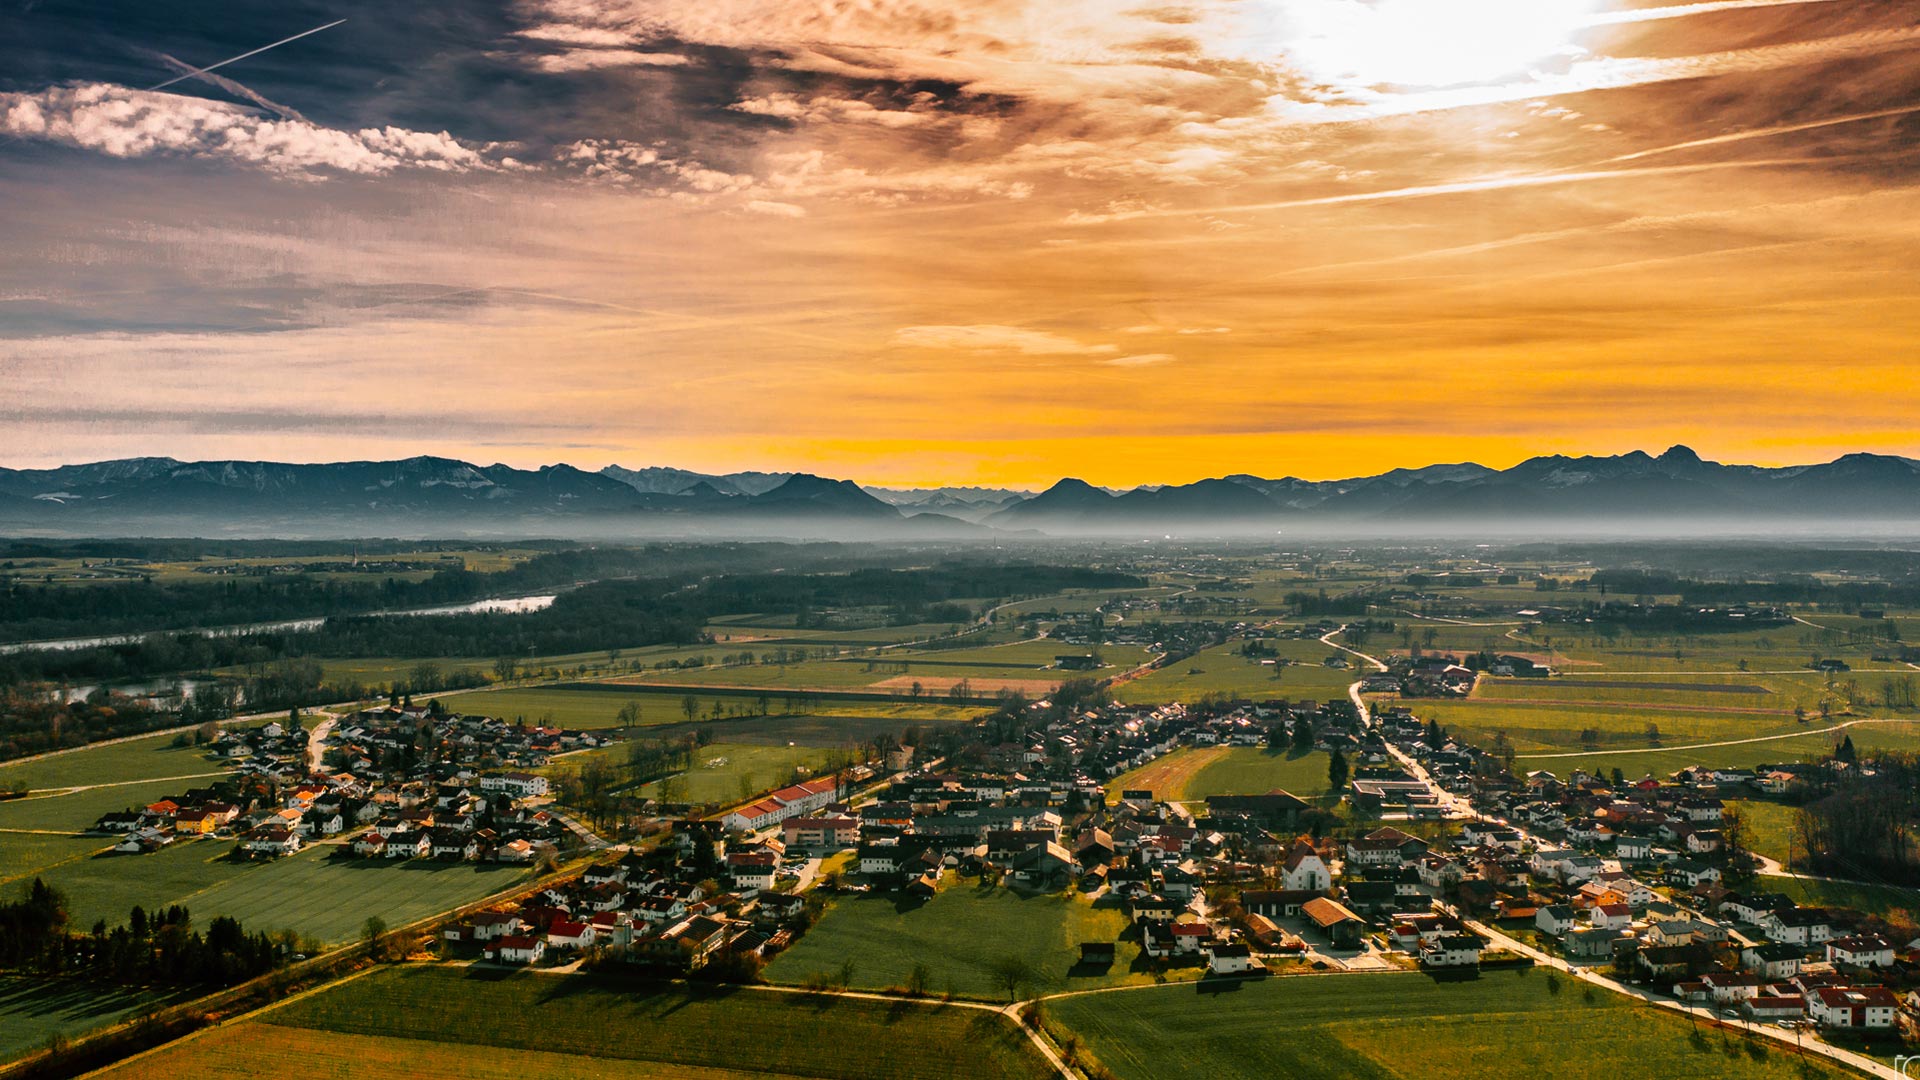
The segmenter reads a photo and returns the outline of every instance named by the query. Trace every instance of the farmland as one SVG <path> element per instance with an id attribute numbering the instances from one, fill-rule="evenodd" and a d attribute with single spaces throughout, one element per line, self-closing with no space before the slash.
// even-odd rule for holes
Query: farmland
<path id="1" fill-rule="evenodd" d="M 1550 1076 L 1563 1080 L 1640 1078 L 1716 1080 L 1726 1075 L 1765 1078 L 1851 1075 L 1816 1059 L 1799 1059 L 1789 1046 L 1691 1036 L 1687 1021 L 1607 993 L 1588 994 L 1538 971 L 1489 973 L 1469 982 L 1437 982 L 1419 974 L 1341 975 L 1275 979 L 1216 987 L 1166 987 L 1063 998 L 1046 1004 L 1054 1028 L 1072 1032 L 1120 1080 L 1213 1080 L 1219 1076 L 1412 1077 L 1485 1075 L 1490 1061 L 1497 1061 L 1499 1075 Z"/>
<path id="2" fill-rule="evenodd" d="M 0 1061 L 8 1061 L 44 1045 L 55 1035 L 66 1038 L 112 1024 L 128 1014 L 165 1000 L 163 995 L 145 991 L 102 987 L 75 979 L 0 977 Z"/>
<path id="3" fill-rule="evenodd" d="M 1549 755 L 1521 753 L 1514 764 L 1518 770 L 1546 769 L 1564 775 L 1576 767 L 1607 774 L 1616 767 L 1635 779 L 1648 773 L 1661 778 L 1694 764 L 1743 769 L 1777 762 L 1815 760 L 1830 754 L 1844 735 L 1850 735 L 1858 748 L 1920 749 L 1920 721 L 1897 720 L 1855 724 L 1840 731 L 1796 731 L 1780 736 L 1716 746 L 1681 745 L 1645 751 L 1596 749 L 1591 752 L 1565 752 Z M 1445 721 L 1451 730 L 1465 730 L 1465 726 Z M 1733 735 L 1733 739 L 1749 739 L 1755 736 Z M 1677 737 L 1666 742 L 1679 744 Z"/>
<path id="4" fill-rule="evenodd" d="M 1259 660 L 1238 654 L 1243 644 L 1236 642 L 1207 649 L 1120 686 L 1115 695 L 1124 702 L 1153 703 L 1172 701 L 1192 702 L 1207 694 L 1222 694 L 1256 700 L 1274 699 L 1315 700 L 1342 697 L 1356 676 L 1351 669 L 1322 667 L 1321 660 L 1330 655 L 1347 655 L 1314 641 L 1282 640 L 1264 643 L 1275 646 L 1283 659 L 1295 659 L 1294 666 L 1260 664 Z"/>
<path id="5" fill-rule="evenodd" d="M 705 695 L 696 692 L 608 683 L 573 683 L 552 687 L 496 690 L 445 696 L 449 710 L 586 730 L 619 727 L 619 712 L 630 703 L 639 711 L 639 727 L 687 725 L 686 698 L 694 697 L 693 723 L 729 724 L 764 718 L 790 719 L 794 714 L 829 711 L 835 714 L 897 721 L 900 725 L 956 719 L 977 714 L 980 707 L 931 702 L 893 702 L 872 698 L 807 695 L 804 700 L 783 690 L 768 691 L 764 708 L 757 695 L 736 693 Z"/>
<path id="6" fill-rule="evenodd" d="M 1060 894 L 1032 895 L 950 876 L 939 894 L 923 904 L 881 894 L 840 896 L 813 929 L 769 965 L 766 978 L 776 983 L 799 984 L 851 961 L 853 986 L 870 989 L 906 986 L 914 964 L 924 962 L 930 970 L 929 988 L 968 997 L 1005 1000 L 1005 990 L 994 983 L 991 965 L 1009 956 L 1021 957 L 1035 970 L 1032 992 L 1042 993 L 1150 980 L 1152 976 L 1131 971 L 1139 955 L 1136 942 L 1121 941 L 1111 970 L 1093 971 L 1076 968 L 1081 941 L 1115 941 L 1128 924 L 1124 909 L 1111 903 L 1096 905 L 1079 896 Z"/>
<path id="7" fill-rule="evenodd" d="M 1278 787 L 1300 796 L 1320 794 L 1328 788 L 1328 754 L 1318 751 L 1297 755 L 1289 751 L 1272 751 L 1256 747 L 1182 748 L 1110 780 L 1106 786 L 1111 797 L 1126 789 L 1142 788 L 1153 791 L 1157 798 L 1175 801 L 1198 801 L 1213 795 L 1263 793 Z"/>
<path id="8" fill-rule="evenodd" d="M 339 845 L 316 845 L 298 854 L 266 863 L 235 862 L 225 857 L 234 845 L 221 840 L 181 841 L 149 855 L 105 855 L 76 859 L 32 871 L 69 895 L 76 925 L 87 926 L 100 918 L 115 926 L 125 920 L 132 905 L 184 904 L 199 921 L 223 914 L 232 916 L 251 929 L 265 931 L 290 929 L 326 942 L 348 941 L 358 934 L 367 917 L 377 915 L 393 927 L 479 899 L 523 881 L 526 871 L 512 867 L 412 860 L 398 864 L 335 856 Z"/>
<path id="9" fill-rule="evenodd" d="M 697 803 L 732 803 L 745 800 L 757 793 L 786 785 L 794 775 L 813 775 L 825 766 L 828 752 L 817 748 L 731 743 L 714 743 L 697 749 L 691 766 L 671 781 L 678 789 L 673 800 Z M 650 798 L 661 798 L 666 781 L 655 781 L 642 787 L 642 794 Z"/>
<path id="10" fill-rule="evenodd" d="M 115 1080 L 205 1075 L 263 1079 L 298 1073 L 367 1080 L 392 1076 L 475 1077 L 578 1076 L 608 1080 L 731 1080 L 753 1076 L 833 1076 L 859 1080 L 971 1080 L 982 1075 L 1037 1079 L 1048 1074 L 1044 1062 L 1009 1020 L 992 1012 L 931 1004 L 888 1003 L 744 990 L 694 990 L 584 976 L 560 978 L 432 966 L 387 968 L 268 1012 L 258 1019 L 189 1039 L 104 1073 Z"/>
<path id="11" fill-rule="evenodd" d="M 97 918 L 118 926 L 133 906 L 185 905 L 199 921 L 224 913 L 262 932 L 289 929 L 328 942 L 355 937 L 367 916 L 376 914 L 395 926 L 489 895 L 522 879 L 524 870 L 441 863 L 378 864 L 330 857 L 342 848 L 328 843 L 270 863 L 239 863 L 227 857 L 236 844 L 222 840 L 184 840 L 147 855 L 106 854 L 115 838 L 82 834 L 103 813 L 140 805 L 219 776 L 223 766 L 190 749 L 173 749 L 168 735 L 82 749 L 54 757 L 0 768 L 0 783 L 39 784 L 61 775 L 96 786 L 76 791 L 0 802 L 0 888 L 11 888 L 38 875 L 68 894 L 76 926 L 90 926 Z M 191 781 L 147 778 L 211 774 Z"/>

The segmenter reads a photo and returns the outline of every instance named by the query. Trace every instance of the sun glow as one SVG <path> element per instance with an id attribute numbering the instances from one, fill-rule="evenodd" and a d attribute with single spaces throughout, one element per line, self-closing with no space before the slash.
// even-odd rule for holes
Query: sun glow
<path id="1" fill-rule="evenodd" d="M 1584 53 L 1574 42 L 1580 30 L 1591 23 L 1597 0 L 1288 0 L 1281 17 L 1291 24 L 1285 49 L 1311 77 L 1336 85 L 1435 87 L 1492 82 Z"/>

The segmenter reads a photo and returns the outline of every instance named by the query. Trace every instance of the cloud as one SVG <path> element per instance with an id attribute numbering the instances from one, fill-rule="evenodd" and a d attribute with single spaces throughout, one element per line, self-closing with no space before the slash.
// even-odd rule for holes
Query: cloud
<path id="1" fill-rule="evenodd" d="M 822 96 L 804 100 L 792 93 L 774 93 L 738 101 L 727 107 L 734 111 L 800 122 L 819 123 L 858 123 L 890 128 L 917 128 L 940 118 L 930 108 L 935 100 L 932 94 L 920 94 L 904 109 L 879 108 L 866 100 Z"/>
<path id="2" fill-rule="evenodd" d="M 390 126 L 349 132 L 300 120 L 263 118 L 242 106 L 96 83 L 48 88 L 36 93 L 0 93 L 0 131 L 128 158 L 165 154 L 224 159 L 288 176 L 315 178 L 332 172 L 378 176 L 406 168 L 466 173 L 495 167 L 480 150 L 444 132 L 430 133 Z"/>
<path id="3" fill-rule="evenodd" d="M 1152 366 L 1174 361 L 1178 358 L 1172 354 L 1162 353 L 1150 353 L 1115 357 L 1098 361 L 1106 365 L 1120 367 L 1135 367 Z"/>
<path id="4" fill-rule="evenodd" d="M 539 70 L 552 74 L 626 67 L 673 67 L 691 64 L 693 60 L 684 54 L 623 49 L 579 48 L 537 55 L 531 62 Z"/>
<path id="5" fill-rule="evenodd" d="M 929 325 L 902 327 L 893 336 L 894 344 L 926 348 L 978 351 L 1006 352 L 1039 356 L 1102 356 L 1119 352 L 1112 344 L 1088 344 L 1060 334 L 1005 325 L 979 324 L 975 325 Z"/>
<path id="6" fill-rule="evenodd" d="M 755 213 L 792 218 L 801 218 L 807 216 L 804 208 L 794 204 L 765 200 L 751 200 L 744 204 L 744 209 Z"/>

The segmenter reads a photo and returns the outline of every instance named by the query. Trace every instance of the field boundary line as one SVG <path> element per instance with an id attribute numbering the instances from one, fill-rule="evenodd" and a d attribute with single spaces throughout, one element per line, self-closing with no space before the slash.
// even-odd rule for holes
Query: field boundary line
<path id="1" fill-rule="evenodd" d="M 256 1020 L 260 1016 L 319 993 L 332 990 L 383 968 L 383 964 L 370 964 L 337 979 L 328 980 L 253 1010 L 232 1015 L 201 1027 L 178 1038 L 165 1041 L 127 1057 L 79 1075 L 75 1080 L 90 1080 L 162 1052 L 173 1050 L 202 1037 L 234 1025 Z"/>
<path id="2" fill-rule="evenodd" d="M 1577 752 L 1563 752 L 1528 754 L 1517 754 L 1516 759 L 1523 761 L 1542 759 L 1589 758 L 1603 755 L 1644 754 L 1663 753 L 1762 743 L 1834 733 L 1860 725 L 1899 724 L 1920 724 L 1920 719 L 1888 718 L 1864 718 L 1825 728 L 1743 739 L 1675 746 L 1619 749 L 1599 749 Z"/>

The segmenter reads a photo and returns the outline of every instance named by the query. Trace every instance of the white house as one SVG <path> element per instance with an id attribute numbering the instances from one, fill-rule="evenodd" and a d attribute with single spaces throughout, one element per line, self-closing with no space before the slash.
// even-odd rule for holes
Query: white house
<path id="1" fill-rule="evenodd" d="M 1894 950 L 1891 943 L 1876 935 L 1856 935 L 1831 940 L 1826 943 L 1826 955 L 1829 962 L 1848 966 L 1887 968 L 1892 966 L 1894 959 Z"/>
<path id="2" fill-rule="evenodd" d="M 1818 909 L 1790 908 L 1767 914 L 1759 923 L 1776 941 L 1799 945 L 1820 944 L 1834 937 L 1830 921 L 1825 912 Z"/>
<path id="3" fill-rule="evenodd" d="M 518 963 L 527 964 L 536 963 L 544 957 L 546 950 L 545 939 L 528 935 L 508 935 L 499 939 L 485 950 L 483 955 L 488 959 L 506 963 Z"/>
<path id="4" fill-rule="evenodd" d="M 1588 910 L 1588 922 L 1595 928 L 1613 930 L 1623 929 L 1632 924 L 1632 910 L 1627 903 L 1597 904 Z"/>
<path id="5" fill-rule="evenodd" d="M 591 947 L 596 939 L 596 929 L 591 923 L 571 920 L 559 919 L 550 924 L 546 940 L 553 948 L 573 949 L 577 950 Z"/>
<path id="6" fill-rule="evenodd" d="M 1252 955 L 1250 950 L 1245 944 L 1214 944 L 1203 950 L 1207 960 L 1209 973 L 1215 975 L 1226 975 L 1243 974 L 1265 969 L 1262 963 Z"/>
<path id="7" fill-rule="evenodd" d="M 516 798 L 531 798 L 544 796 L 549 793 L 549 783 L 547 777 L 523 772 L 509 772 L 502 774 L 483 775 L 478 782 L 482 792 L 506 794 Z"/>
<path id="8" fill-rule="evenodd" d="M 1479 937 L 1469 934 L 1454 934 L 1440 937 L 1423 947 L 1420 954 L 1421 962 L 1426 967 L 1458 967 L 1475 966 L 1479 964 L 1484 943 Z"/>
<path id="9" fill-rule="evenodd" d="M 1806 998 L 1809 1018 L 1826 1027 L 1865 1029 L 1884 1029 L 1892 1026 L 1899 1007 L 1899 1000 L 1891 990 L 1877 987 L 1818 988 Z"/>
<path id="10" fill-rule="evenodd" d="M 1291 891 L 1325 892 L 1331 885 L 1331 873 L 1325 862 L 1310 845 L 1302 842 L 1295 845 L 1282 868 L 1282 888 Z"/>
<path id="11" fill-rule="evenodd" d="M 1553 905 L 1539 908 L 1535 913 L 1536 929 L 1555 937 L 1563 936 L 1576 924 L 1577 915 L 1573 908 L 1563 905 Z"/>

